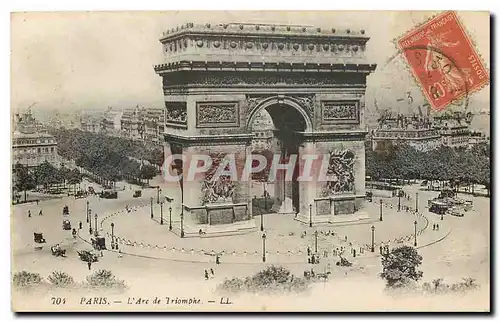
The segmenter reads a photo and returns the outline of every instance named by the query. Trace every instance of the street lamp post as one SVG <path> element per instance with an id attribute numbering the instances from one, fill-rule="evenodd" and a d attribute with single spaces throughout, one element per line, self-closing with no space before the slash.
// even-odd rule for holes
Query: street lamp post
<path id="1" fill-rule="evenodd" d="M 374 244 L 374 234 L 375 228 L 372 224 L 371 228 L 372 234 L 371 252 L 374 252 L 375 251 Z"/>
<path id="2" fill-rule="evenodd" d="M 379 220 L 382 221 L 383 221 L 383 203 L 381 198 L 380 201 L 380 215 Z"/>
<path id="3" fill-rule="evenodd" d="M 153 197 L 151 197 L 150 202 L 150 211 L 151 219 L 153 219 Z"/>
<path id="4" fill-rule="evenodd" d="M 184 218 L 183 212 L 182 211 L 180 215 L 181 223 L 180 221 L 181 229 L 181 238 L 185 237 L 184 236 L 183 222 L 183 218 Z"/>
<path id="5" fill-rule="evenodd" d="M 314 236 L 315 234 L 315 254 L 319 253 L 318 252 L 318 231 L 315 231 Z"/>
<path id="6" fill-rule="evenodd" d="M 115 248 L 114 241 L 114 223 L 111 223 L 111 248 L 113 249 Z"/>
<path id="7" fill-rule="evenodd" d="M 95 221 L 94 232 L 94 236 L 97 237 L 98 235 L 98 215 L 96 212 L 95 217 Z"/>
<path id="8" fill-rule="evenodd" d="M 310 204 L 309 207 L 309 214 L 310 216 L 309 227 L 312 227 L 312 204 Z"/>
<path id="9" fill-rule="evenodd" d="M 92 235 L 93 231 L 92 226 L 92 220 L 90 218 L 90 212 L 89 215 L 89 222 L 88 220 L 89 224 L 89 235 Z"/>
<path id="10" fill-rule="evenodd" d="M 260 229 L 262 231 L 264 231 L 263 220 L 263 212 L 261 209 L 261 214 Z"/>
<path id="11" fill-rule="evenodd" d="M 263 183 L 264 187 L 264 208 L 267 212 L 267 197 L 266 182 Z"/>
<path id="12" fill-rule="evenodd" d="M 86 222 L 89 223 L 89 202 L 87 199 L 86 204 Z"/>
<path id="13" fill-rule="evenodd" d="M 171 232 L 172 228 L 172 208 L 170 205 L 169 210 L 169 229 Z"/>
<path id="14" fill-rule="evenodd" d="M 415 211 L 418 212 L 418 191 L 416 194 L 415 209 Z"/>
<path id="15" fill-rule="evenodd" d="M 163 225 L 163 200 L 160 204 L 160 225 Z"/>
<path id="16" fill-rule="evenodd" d="M 417 244 L 417 222 L 415 219 L 414 224 L 414 245 L 416 248 Z"/>
<path id="17" fill-rule="evenodd" d="M 262 235 L 263 247 L 262 254 L 262 258 L 263 262 L 266 262 L 266 251 L 265 247 L 266 235 L 264 232 Z"/>
<path id="18" fill-rule="evenodd" d="M 401 195 L 399 191 L 398 194 L 398 213 L 401 209 Z"/>
<path id="19" fill-rule="evenodd" d="M 161 203 L 160 202 L 160 196 L 159 198 L 161 190 L 161 189 L 158 185 L 157 190 L 157 204 Z"/>

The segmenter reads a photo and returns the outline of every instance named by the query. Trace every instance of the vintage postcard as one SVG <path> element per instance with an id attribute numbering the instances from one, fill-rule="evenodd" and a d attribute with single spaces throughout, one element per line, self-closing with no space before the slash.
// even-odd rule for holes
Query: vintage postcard
<path id="1" fill-rule="evenodd" d="M 490 112 L 490 12 L 470 11 L 208 11 L 136 12 L 20 12 L 11 14 L 11 257 L 12 310 L 19 312 L 243 312 L 391 312 L 490 311 L 490 187 L 491 183 Z"/>

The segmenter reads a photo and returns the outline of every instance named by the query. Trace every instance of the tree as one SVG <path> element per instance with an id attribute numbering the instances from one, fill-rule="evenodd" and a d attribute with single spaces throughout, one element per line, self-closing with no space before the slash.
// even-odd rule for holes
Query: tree
<path id="1" fill-rule="evenodd" d="M 418 266 L 420 266 L 422 262 L 422 256 L 419 255 L 416 249 L 410 246 L 402 246 L 392 250 L 390 253 L 383 256 L 382 261 L 383 270 L 380 276 L 386 280 L 386 286 L 392 288 L 405 286 L 412 281 L 418 281 L 423 276 L 423 272 L 418 270 Z"/>
<path id="2" fill-rule="evenodd" d="M 156 176 L 157 172 L 155 167 L 151 165 L 143 165 L 140 171 L 141 180 L 142 179 L 146 179 L 149 185 L 149 180 Z"/>
<path id="3" fill-rule="evenodd" d="M 27 196 L 27 190 L 33 189 L 36 187 L 35 180 L 32 174 L 30 174 L 28 168 L 18 163 L 14 166 L 15 185 L 13 186 L 19 191 L 24 191 L 24 198 L 26 202 Z"/>

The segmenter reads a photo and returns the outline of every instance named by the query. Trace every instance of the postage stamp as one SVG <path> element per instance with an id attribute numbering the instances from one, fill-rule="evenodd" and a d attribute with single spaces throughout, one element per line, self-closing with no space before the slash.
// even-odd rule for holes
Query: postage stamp
<path id="1" fill-rule="evenodd" d="M 461 99 L 480 89 L 489 82 L 489 76 L 487 71 L 456 13 L 452 11 L 447 11 L 437 16 L 398 39 L 397 44 L 410 67 L 412 72 L 433 109 L 442 110 L 453 102 Z"/>

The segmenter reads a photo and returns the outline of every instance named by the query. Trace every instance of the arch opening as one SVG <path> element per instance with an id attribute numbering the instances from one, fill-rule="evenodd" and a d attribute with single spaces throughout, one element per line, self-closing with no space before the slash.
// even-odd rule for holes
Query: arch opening
<path id="1" fill-rule="evenodd" d="M 257 106 L 250 114 L 248 128 L 254 135 L 252 143 L 252 154 L 263 154 L 269 162 L 267 168 L 252 178 L 251 192 L 253 196 L 254 204 L 253 214 L 270 213 L 297 214 L 300 209 L 299 183 L 297 179 L 299 175 L 299 148 L 302 142 L 297 137 L 296 132 L 305 132 L 311 129 L 311 122 L 309 116 L 299 104 L 293 101 L 279 101 L 272 99 Z M 274 181 L 269 180 L 271 162 L 278 153 L 281 163 L 287 163 L 293 154 L 297 157 L 291 181 L 285 180 L 286 171 L 279 171 Z"/>

